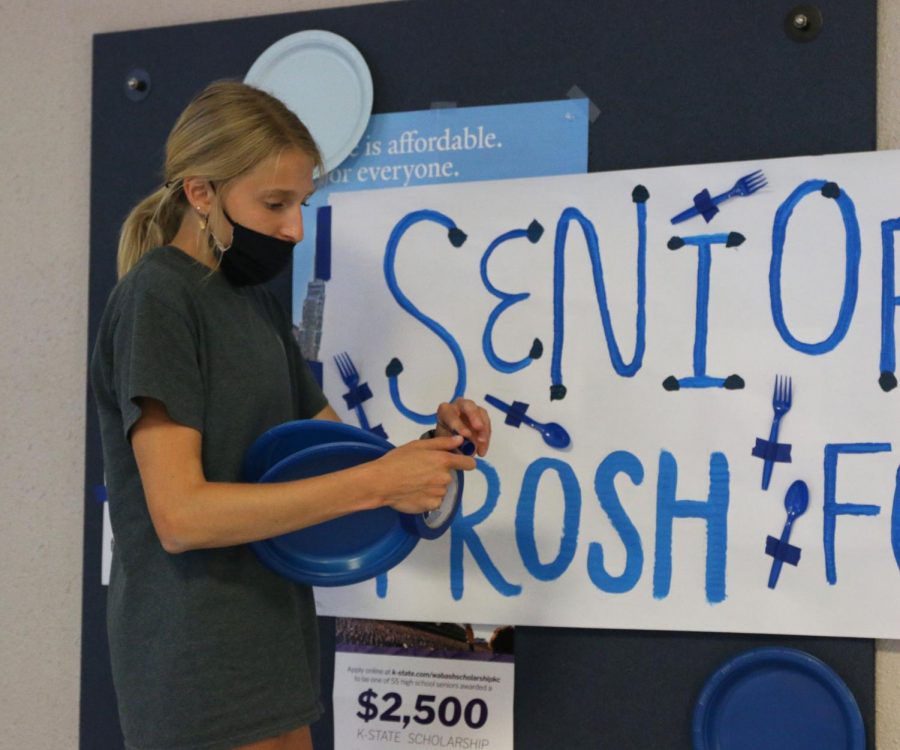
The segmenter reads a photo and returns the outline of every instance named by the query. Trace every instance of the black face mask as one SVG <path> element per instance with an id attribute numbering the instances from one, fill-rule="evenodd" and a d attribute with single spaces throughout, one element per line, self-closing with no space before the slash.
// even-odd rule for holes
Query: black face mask
<path id="1" fill-rule="evenodd" d="M 289 240 L 284 240 L 257 232 L 234 221 L 223 207 L 222 211 L 233 227 L 231 244 L 227 250 L 220 250 L 220 269 L 231 283 L 237 286 L 257 285 L 269 281 L 286 268 L 290 261 L 295 243 Z"/>

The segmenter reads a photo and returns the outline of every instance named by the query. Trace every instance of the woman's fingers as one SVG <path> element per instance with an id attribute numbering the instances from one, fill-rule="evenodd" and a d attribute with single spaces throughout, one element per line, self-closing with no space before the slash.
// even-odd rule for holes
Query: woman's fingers
<path id="1" fill-rule="evenodd" d="M 460 434 L 445 434 L 429 439 L 415 441 L 407 445 L 411 446 L 416 445 L 417 448 L 425 450 L 440 450 L 450 452 L 455 451 L 462 444 L 464 437 Z"/>
<path id="2" fill-rule="evenodd" d="M 392 451 L 382 458 L 391 487 L 387 493 L 388 504 L 401 512 L 416 513 L 432 510 L 438 507 L 453 479 L 453 471 L 469 471 L 476 467 L 475 459 L 455 451 L 463 439 L 459 435 L 414 441 Z"/>
<path id="3" fill-rule="evenodd" d="M 466 438 L 475 444 L 478 455 L 482 456 L 486 455 L 490 443 L 491 433 L 491 426 L 490 417 L 487 411 L 471 400 L 463 398 L 459 398 L 450 403 L 442 403 L 438 408 L 438 434 L 456 433 Z"/>

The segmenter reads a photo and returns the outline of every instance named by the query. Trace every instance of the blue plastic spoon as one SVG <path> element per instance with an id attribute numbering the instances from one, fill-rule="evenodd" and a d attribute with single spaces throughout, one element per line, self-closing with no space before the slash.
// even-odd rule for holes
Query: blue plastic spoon
<path id="1" fill-rule="evenodd" d="M 523 423 L 531 427 L 540 433 L 544 441 L 548 446 L 560 449 L 568 447 L 571 443 L 571 439 L 567 431 L 560 424 L 553 422 L 545 423 L 539 422 L 531 418 L 526 415 L 522 414 L 520 418 Z M 499 399 L 487 394 L 484 399 L 490 404 L 508 414 L 510 413 L 511 407 L 507 404 Z"/>
<path id="2" fill-rule="evenodd" d="M 787 519 L 780 538 L 780 543 L 786 543 L 789 539 L 792 527 L 794 521 L 807 510 L 809 499 L 809 491 L 805 481 L 797 480 L 790 485 L 785 497 L 784 506 L 787 512 Z M 768 587 L 774 589 L 778 579 L 783 562 L 779 557 L 774 558 L 768 582 Z"/>

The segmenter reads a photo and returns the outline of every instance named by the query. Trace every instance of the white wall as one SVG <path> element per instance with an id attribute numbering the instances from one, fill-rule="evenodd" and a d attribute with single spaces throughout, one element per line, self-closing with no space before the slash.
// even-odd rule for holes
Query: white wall
<path id="1" fill-rule="evenodd" d="M 196 22 L 255 14 L 287 12 L 354 4 L 360 0 L 257 0 L 252 6 L 240 0 L 157 0 L 151 3 L 132 0 L 45 0 L 31 3 L 0 0 L 0 159 L 4 178 L 0 187 L 0 379 L 3 390 L 0 414 L 0 705 L 0 750 L 76 749 L 78 736 L 85 374 L 86 366 L 91 68 L 91 36 L 96 33 Z M 879 148 L 900 148 L 900 0 L 881 0 L 879 15 Z M 877 745 L 880 750 L 900 750 L 900 642 L 880 642 L 877 660 Z"/>
<path id="2" fill-rule="evenodd" d="M 900 149 L 900 0 L 879 0 L 878 31 L 877 148 L 882 149 Z M 878 641 L 877 645 L 876 664 L 876 747 L 880 750 L 900 750 L 900 641 Z"/>

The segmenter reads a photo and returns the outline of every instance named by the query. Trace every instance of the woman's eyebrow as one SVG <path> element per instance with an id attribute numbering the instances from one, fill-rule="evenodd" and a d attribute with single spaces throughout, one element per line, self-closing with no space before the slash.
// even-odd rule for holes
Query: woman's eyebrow
<path id="1" fill-rule="evenodd" d="M 260 191 L 260 195 L 268 196 L 289 197 L 287 198 L 297 195 L 296 191 L 288 189 L 276 188 L 267 188 Z"/>

